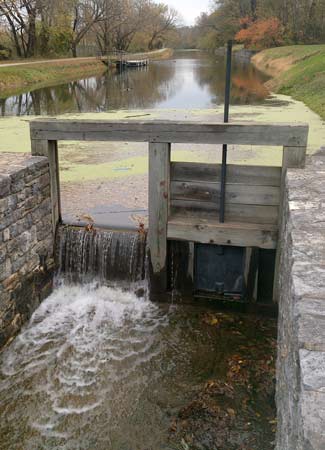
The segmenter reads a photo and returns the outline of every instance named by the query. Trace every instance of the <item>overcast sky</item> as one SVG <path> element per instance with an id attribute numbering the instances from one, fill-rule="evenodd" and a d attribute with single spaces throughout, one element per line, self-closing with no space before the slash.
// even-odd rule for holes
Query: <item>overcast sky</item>
<path id="1" fill-rule="evenodd" d="M 193 25 L 196 17 L 200 15 L 201 12 L 206 12 L 209 8 L 210 0 L 162 0 L 161 2 L 169 5 L 175 8 L 181 14 L 186 25 Z"/>

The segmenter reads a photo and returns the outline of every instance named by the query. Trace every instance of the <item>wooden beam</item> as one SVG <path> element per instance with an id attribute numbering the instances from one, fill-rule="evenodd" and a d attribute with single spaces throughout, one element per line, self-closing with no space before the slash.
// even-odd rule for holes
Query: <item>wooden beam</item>
<path id="1" fill-rule="evenodd" d="M 257 223 L 278 225 L 279 206 L 269 206 L 237 204 L 226 204 L 226 222 L 234 222 Z M 171 213 L 174 215 L 191 218 L 191 217 L 198 218 L 203 217 L 209 219 L 217 218 L 219 209 L 217 203 L 197 201 L 177 200 L 171 200 Z"/>
<path id="2" fill-rule="evenodd" d="M 228 164 L 227 167 L 227 182 L 247 185 L 264 186 L 281 186 L 281 167 L 255 166 L 248 166 Z M 198 163 L 188 162 L 171 162 L 171 181 L 193 181 L 205 183 L 214 182 L 220 182 L 221 174 L 221 165 L 219 164 Z"/>
<path id="3" fill-rule="evenodd" d="M 32 155 L 37 156 L 44 156 L 48 157 L 49 161 L 50 179 L 51 201 L 52 213 L 52 224 L 54 236 L 56 232 L 57 226 L 61 221 L 61 208 L 60 191 L 59 168 L 58 150 L 58 146 L 56 141 L 41 140 L 31 140 L 32 148 Z"/>
<path id="4" fill-rule="evenodd" d="M 149 228 L 148 239 L 150 259 L 150 278 L 151 292 L 155 294 L 167 291 L 167 224 L 169 212 L 170 165 L 170 157 L 171 145 L 168 143 L 149 143 Z"/>
<path id="5" fill-rule="evenodd" d="M 215 123 L 164 121 L 114 121 L 38 119 L 30 123 L 32 139 L 98 141 L 129 141 L 138 142 L 179 143 L 226 144 L 280 146 L 305 146 L 307 142 L 308 126 L 304 124 L 274 124 L 252 123 L 247 122 L 226 124 L 222 123 Z"/>
<path id="6" fill-rule="evenodd" d="M 306 145 L 304 146 L 293 146 L 295 147 L 289 146 L 284 146 L 283 151 L 283 159 L 282 170 L 285 171 L 289 168 L 304 168 L 305 166 L 307 149 Z"/>
<path id="7" fill-rule="evenodd" d="M 258 186 L 238 184 L 232 184 L 228 183 L 227 185 L 225 198 L 227 204 L 263 205 L 264 206 L 270 205 L 274 206 L 278 206 L 280 202 L 280 187 L 268 186 Z M 171 181 L 171 196 L 172 200 L 194 200 L 212 202 L 219 206 L 220 202 L 220 183 L 207 183 L 193 182 Z"/>
<path id="8" fill-rule="evenodd" d="M 192 241 L 198 243 L 208 244 L 227 245 L 245 247 L 256 247 L 268 249 L 272 249 L 276 248 L 277 242 L 277 228 L 270 226 L 264 226 L 260 224 L 234 223 L 229 222 L 222 224 L 217 221 L 207 221 L 201 220 L 193 221 L 193 219 L 177 218 L 171 217 L 168 223 L 168 239 L 173 240 L 181 240 Z"/>
<path id="9" fill-rule="evenodd" d="M 31 152 L 33 156 L 43 156 L 48 157 L 48 141 L 47 139 L 39 140 L 35 140 L 31 139 Z"/>

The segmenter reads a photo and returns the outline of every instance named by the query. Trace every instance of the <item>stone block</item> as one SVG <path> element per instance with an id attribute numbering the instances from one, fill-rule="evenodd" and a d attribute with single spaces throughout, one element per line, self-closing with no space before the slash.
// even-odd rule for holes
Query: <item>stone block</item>
<path id="1" fill-rule="evenodd" d="M 0 265 L 0 282 L 1 282 L 7 278 L 12 274 L 12 265 L 8 255 L 4 262 Z"/>
<path id="2" fill-rule="evenodd" d="M 325 351 L 325 299 L 320 299 L 304 298 L 304 297 L 297 303 L 296 310 L 296 316 L 295 323 L 297 324 L 298 344 L 299 348 L 314 351 Z"/>
<path id="3" fill-rule="evenodd" d="M 9 195 L 10 193 L 10 177 L 7 175 L 2 175 L 0 169 L 0 199 L 1 199 Z"/>
<path id="4" fill-rule="evenodd" d="M 325 450 L 325 392 L 320 391 L 304 390 L 301 396 L 301 400 L 300 404 L 301 408 L 301 414 L 302 420 L 300 426 L 300 432 L 301 434 L 298 445 L 299 445 L 298 450 Z"/>

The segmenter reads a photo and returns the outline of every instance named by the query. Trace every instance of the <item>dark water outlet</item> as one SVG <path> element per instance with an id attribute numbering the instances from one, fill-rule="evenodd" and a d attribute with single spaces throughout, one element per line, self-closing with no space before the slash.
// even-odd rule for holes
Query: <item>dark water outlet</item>
<path id="1" fill-rule="evenodd" d="M 205 291 L 214 293 L 220 295 L 237 295 L 243 297 L 245 294 L 245 281 L 244 277 L 245 263 L 245 248 L 237 247 L 197 244 L 195 251 L 195 288 L 200 291 Z"/>

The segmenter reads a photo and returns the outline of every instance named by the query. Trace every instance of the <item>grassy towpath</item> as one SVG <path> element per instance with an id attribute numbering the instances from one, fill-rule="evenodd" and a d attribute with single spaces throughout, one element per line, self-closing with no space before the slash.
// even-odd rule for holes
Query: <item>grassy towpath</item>
<path id="1" fill-rule="evenodd" d="M 294 99 L 302 101 L 325 120 L 325 45 L 298 45 L 294 46 L 281 47 L 265 50 L 254 56 L 252 60 L 255 66 L 260 70 L 266 73 L 272 78 L 267 84 L 270 89 L 277 93 L 292 96 Z"/>
<path id="2" fill-rule="evenodd" d="M 23 92 L 25 90 L 34 86 L 41 87 L 53 84 L 57 82 L 72 81 L 83 78 L 102 74 L 107 69 L 100 59 L 95 57 L 89 57 L 85 58 L 68 58 L 47 60 L 15 61 L 0 64 L 0 98 L 4 98 L 16 93 Z M 170 57 L 173 52 L 171 49 L 162 49 L 152 52 L 130 55 L 130 58 L 142 57 L 152 60 L 164 59 Z"/>

